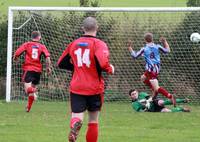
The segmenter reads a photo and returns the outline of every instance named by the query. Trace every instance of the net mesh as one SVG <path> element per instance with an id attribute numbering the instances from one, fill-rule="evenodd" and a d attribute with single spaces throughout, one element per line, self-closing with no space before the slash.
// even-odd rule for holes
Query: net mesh
<path id="1" fill-rule="evenodd" d="M 190 34 L 194 32 L 200 32 L 200 12 L 127 12 L 73 12 L 45 11 L 41 12 L 35 11 L 14 11 L 13 36 L 13 52 L 23 43 L 30 40 L 31 34 L 32 31 L 37 30 L 41 32 L 42 36 L 42 43 L 46 45 L 51 54 L 51 58 L 53 65 L 53 71 L 50 76 L 45 73 L 45 64 L 38 89 L 39 87 L 39 98 L 42 100 L 46 100 L 59 101 L 68 99 L 69 93 L 68 87 L 71 77 L 71 72 L 61 70 L 56 67 L 56 63 L 63 51 L 70 42 L 82 35 L 81 24 L 84 18 L 88 16 L 95 16 L 99 24 L 99 29 L 97 37 L 103 40 L 108 44 L 110 51 L 110 59 L 116 70 L 115 75 L 109 76 L 104 73 L 105 82 L 105 101 L 129 101 L 128 92 L 130 89 L 135 88 L 141 91 L 151 92 L 140 80 L 140 76 L 144 73 L 144 60 L 142 56 L 136 60 L 132 59 L 126 45 L 128 40 L 129 39 L 133 41 L 134 49 L 137 50 L 144 46 L 143 36 L 145 32 L 152 32 L 154 35 L 154 39 L 155 43 L 158 43 L 159 37 L 162 36 L 166 37 L 171 47 L 171 51 L 168 55 L 161 54 L 161 71 L 159 75 L 159 83 L 171 93 L 178 97 L 182 98 L 187 97 L 191 98 L 193 102 L 199 102 L 200 98 L 200 51 L 199 44 L 193 43 L 189 40 Z M 12 78 L 11 99 L 22 99 L 26 97 L 23 90 L 23 85 L 21 80 L 22 72 L 21 65 L 23 62 L 23 56 L 21 56 L 19 63 L 12 63 Z"/>

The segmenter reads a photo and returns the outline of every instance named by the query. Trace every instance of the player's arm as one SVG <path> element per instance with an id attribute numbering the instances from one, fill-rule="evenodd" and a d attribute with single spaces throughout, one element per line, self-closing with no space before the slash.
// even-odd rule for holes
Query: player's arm
<path id="1" fill-rule="evenodd" d="M 136 101 L 134 102 L 132 102 L 132 108 L 137 112 L 144 112 L 145 110 L 145 106 L 143 106 L 140 102 Z"/>
<path id="2" fill-rule="evenodd" d="M 51 62 L 50 57 L 46 57 L 46 69 L 48 74 L 52 73 L 51 72 Z"/>
<path id="3" fill-rule="evenodd" d="M 114 67 L 113 65 L 109 63 L 109 52 L 108 48 L 106 44 L 102 42 L 97 42 L 99 43 L 96 43 L 95 51 L 95 55 L 97 59 L 101 69 L 104 71 L 105 71 L 109 74 L 114 74 Z"/>
<path id="4" fill-rule="evenodd" d="M 170 52 L 170 47 L 167 41 L 164 37 L 160 37 L 160 41 L 163 44 L 163 47 L 160 46 L 159 48 L 163 53 L 169 53 Z M 164 48 L 163 48 L 164 47 Z"/>
<path id="5" fill-rule="evenodd" d="M 43 47 L 43 52 L 45 56 L 46 60 L 46 70 L 49 75 L 51 72 L 51 63 L 50 54 L 46 47 L 44 45 Z"/>
<path id="6" fill-rule="evenodd" d="M 21 45 L 15 52 L 13 56 L 13 60 L 16 61 L 17 61 L 19 56 L 24 52 L 26 51 L 26 47 L 27 43 L 25 43 Z"/>
<path id="7" fill-rule="evenodd" d="M 131 55 L 134 59 L 139 57 L 140 56 L 144 53 L 144 48 L 142 48 L 137 52 L 133 50 L 132 45 L 132 43 L 129 39 L 128 44 L 128 49 L 131 54 Z"/>
<path id="8" fill-rule="evenodd" d="M 69 53 L 69 49 L 72 43 L 64 50 L 64 51 L 60 57 L 57 63 L 57 66 L 62 69 L 65 69 L 73 71 L 74 67 L 72 63 L 71 58 Z"/>

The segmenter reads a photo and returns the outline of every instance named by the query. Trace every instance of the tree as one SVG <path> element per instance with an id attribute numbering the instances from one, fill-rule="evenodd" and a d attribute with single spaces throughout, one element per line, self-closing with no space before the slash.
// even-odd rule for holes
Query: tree
<path id="1" fill-rule="evenodd" d="M 80 6 L 83 7 L 90 7 L 88 6 L 95 7 L 99 7 L 100 6 L 100 2 L 102 1 L 99 0 L 80 0 Z"/>
<path id="2" fill-rule="evenodd" d="M 199 7 L 200 5 L 200 0 L 188 0 L 187 5 L 187 7 Z"/>
<path id="3" fill-rule="evenodd" d="M 80 6 L 83 7 L 88 7 L 89 5 L 89 0 L 80 0 Z"/>

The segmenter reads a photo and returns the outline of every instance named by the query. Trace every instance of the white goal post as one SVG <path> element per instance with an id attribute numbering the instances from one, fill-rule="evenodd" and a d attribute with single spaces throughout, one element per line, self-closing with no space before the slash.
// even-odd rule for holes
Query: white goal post
<path id="1" fill-rule="evenodd" d="M 156 38 L 161 35 L 169 37 L 172 48 L 172 52 L 170 57 L 163 57 L 167 58 L 164 64 L 163 70 L 168 70 L 165 72 L 161 72 L 163 75 L 161 80 L 166 80 L 162 84 L 173 93 L 178 93 L 176 95 L 186 97 L 191 95 L 187 93 L 191 93 L 194 100 L 200 98 L 198 91 L 200 91 L 199 83 L 200 77 L 195 79 L 199 74 L 198 68 L 200 64 L 200 60 L 198 55 L 195 55 L 196 52 L 200 53 L 197 44 L 191 43 L 185 35 L 186 32 L 188 37 L 193 30 L 200 33 L 200 28 L 196 26 L 200 23 L 195 24 L 196 20 L 194 16 L 191 22 L 191 28 L 188 20 L 188 29 L 181 29 L 186 31 L 179 30 L 179 25 L 184 21 L 188 14 L 195 12 L 200 13 L 200 7 L 132 7 L 128 8 L 120 7 L 9 7 L 8 12 L 8 31 L 7 54 L 7 67 L 6 90 L 6 102 L 16 99 L 20 93 L 13 97 L 13 94 L 16 88 L 15 87 L 12 92 L 12 86 L 20 83 L 12 84 L 12 80 L 16 80 L 11 77 L 17 75 L 20 79 L 19 70 L 13 72 L 13 68 L 19 68 L 13 65 L 12 60 L 12 55 L 18 44 L 28 39 L 24 37 L 27 34 L 19 35 L 23 32 L 28 32 L 25 30 L 32 29 L 27 27 L 27 23 L 31 20 L 28 18 L 24 20 L 20 21 L 22 19 L 17 19 L 21 13 L 13 14 L 16 12 L 23 11 L 28 11 L 26 14 L 36 13 L 36 17 L 33 18 L 37 30 L 41 26 L 48 33 L 46 30 L 55 30 L 51 27 L 46 27 L 45 21 L 48 17 L 44 20 L 37 20 L 44 22 L 42 26 L 36 20 L 37 17 L 42 18 L 38 12 L 42 13 L 41 15 L 47 15 L 51 12 L 50 16 L 55 12 L 74 12 L 85 13 L 89 12 L 89 14 L 93 13 L 108 13 L 110 14 L 100 19 L 106 19 L 104 23 L 109 25 L 114 32 L 110 36 L 106 29 L 101 29 L 102 35 L 109 36 L 107 43 L 111 49 L 111 60 L 116 63 L 116 70 L 119 66 L 119 69 L 113 77 L 109 77 L 108 83 L 111 83 L 106 90 L 112 92 L 113 96 L 117 94 L 119 95 L 113 98 L 112 95 L 110 100 L 120 99 L 128 100 L 126 92 L 133 87 L 144 90 L 143 84 L 138 81 L 143 70 L 142 61 L 132 61 L 125 47 L 126 39 L 128 36 L 132 39 L 134 39 L 137 46 L 136 49 L 142 45 L 142 35 L 141 31 L 146 32 L 157 32 Z M 127 18 L 128 22 L 124 24 L 124 20 L 115 21 L 119 15 L 123 15 L 120 17 Z M 190 56 L 195 56 L 193 61 L 190 63 L 191 58 L 186 57 L 186 50 Z M 154 26 L 155 22 L 159 22 L 159 28 L 158 29 Z M 113 27 L 110 24 L 114 21 L 117 27 Z M 133 33 L 124 32 L 125 28 L 128 31 L 133 30 Z M 159 19 L 166 17 L 168 21 L 163 21 Z M 17 33 L 16 31 L 25 27 L 27 28 Z M 188 46 L 189 49 L 180 49 L 184 46 Z M 177 67 L 176 64 L 181 64 L 185 67 Z M 56 73 L 63 74 L 56 70 L 53 76 L 55 77 Z M 190 90 L 186 92 L 182 92 L 184 88 Z M 183 37 L 179 37 L 176 35 L 180 35 L 184 32 Z M 167 28 L 171 28 L 174 29 L 169 32 Z M 121 38 L 123 42 L 116 43 Z M 22 41 L 18 41 L 18 36 L 24 36 L 19 38 Z M 61 28 L 67 24 L 65 23 L 60 26 Z M 64 47 L 63 47 L 58 54 L 60 55 Z M 47 38 L 43 40 L 48 44 Z M 127 57 L 122 60 L 120 56 Z M 138 13 L 133 16 L 130 15 L 133 13 Z M 14 25 L 15 21 L 20 23 Z M 54 32 L 58 35 L 60 31 Z M 52 62 L 55 64 L 57 58 Z M 124 13 L 131 13 L 124 16 Z M 175 24 L 173 23 L 177 20 L 179 21 Z M 57 83 L 60 81 L 58 76 Z M 130 26 L 126 24 L 131 22 Z M 198 65 L 195 69 L 192 67 Z M 180 17 L 178 13 L 182 13 Z M 115 15 L 113 19 L 111 15 Z M 163 27 L 163 31 L 159 29 Z M 182 72 L 186 72 L 186 74 L 182 74 Z M 103 28 L 108 28 L 107 25 Z M 118 94 L 123 94 L 122 97 Z M 137 35 L 141 36 L 139 39 Z M 67 43 L 72 40 L 71 38 Z M 165 17 L 165 13 L 168 13 Z M 62 21 L 59 18 L 58 21 Z M 58 38 L 60 35 L 54 38 Z M 130 78 L 134 78 L 129 81 Z M 57 49 L 55 53 L 57 54 Z M 123 76 L 128 76 L 124 78 Z M 181 76 L 182 78 L 178 80 Z"/>

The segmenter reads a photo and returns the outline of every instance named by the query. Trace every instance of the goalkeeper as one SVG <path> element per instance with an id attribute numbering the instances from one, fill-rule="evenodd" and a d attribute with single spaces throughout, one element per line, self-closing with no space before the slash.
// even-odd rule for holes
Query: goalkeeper
<path id="1" fill-rule="evenodd" d="M 153 99 L 148 94 L 144 92 L 140 92 L 140 94 L 136 89 L 132 89 L 129 91 L 129 95 L 132 101 L 132 106 L 135 111 L 140 112 L 190 112 L 190 109 L 182 107 L 174 107 L 170 109 L 171 108 L 166 108 L 165 105 L 171 105 L 173 104 L 171 100 L 167 99 L 166 100 L 160 99 Z M 188 103 L 189 101 L 189 99 L 176 99 L 176 103 Z"/>

